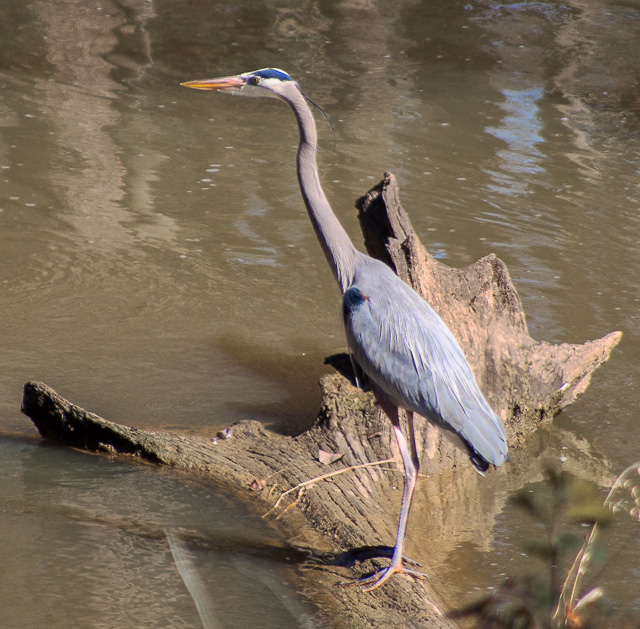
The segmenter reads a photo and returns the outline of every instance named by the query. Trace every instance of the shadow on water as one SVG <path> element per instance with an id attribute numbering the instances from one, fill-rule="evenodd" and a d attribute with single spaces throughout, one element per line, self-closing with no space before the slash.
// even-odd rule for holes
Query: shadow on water
<path id="1" fill-rule="evenodd" d="M 289 349 L 285 351 L 250 340 L 243 336 L 230 334 L 215 341 L 215 351 L 227 356 L 241 367 L 244 373 L 251 374 L 255 380 L 264 382 L 278 391 L 277 400 L 271 403 L 255 400 L 248 396 L 231 403 L 229 407 L 246 415 L 247 419 L 259 418 L 267 422 L 271 429 L 286 434 L 299 434 L 311 426 L 315 420 L 321 397 L 318 382 L 320 376 L 332 370 L 323 364 L 324 348 L 308 339 L 289 339 Z"/>

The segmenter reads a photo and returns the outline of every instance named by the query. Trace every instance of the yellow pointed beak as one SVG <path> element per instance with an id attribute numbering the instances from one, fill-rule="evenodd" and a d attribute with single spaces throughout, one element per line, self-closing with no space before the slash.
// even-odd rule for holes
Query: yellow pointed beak
<path id="1" fill-rule="evenodd" d="M 180 83 L 181 86 L 202 90 L 226 90 L 231 91 L 241 89 L 245 84 L 244 79 L 239 76 L 228 76 L 230 77 L 225 77 L 203 80 L 196 80 Z"/>

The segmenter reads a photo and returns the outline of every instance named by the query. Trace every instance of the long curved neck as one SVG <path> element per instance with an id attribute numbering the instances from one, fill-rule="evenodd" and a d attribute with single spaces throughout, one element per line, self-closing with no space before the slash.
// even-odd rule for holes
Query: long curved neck
<path id="1" fill-rule="evenodd" d="M 297 157 L 297 173 L 302 195 L 316 234 L 342 293 L 352 284 L 357 260 L 360 255 L 332 210 L 319 181 L 316 157 L 317 135 L 315 123 L 312 113 L 298 87 L 285 97 L 296 116 L 300 133 L 300 140 Z"/>

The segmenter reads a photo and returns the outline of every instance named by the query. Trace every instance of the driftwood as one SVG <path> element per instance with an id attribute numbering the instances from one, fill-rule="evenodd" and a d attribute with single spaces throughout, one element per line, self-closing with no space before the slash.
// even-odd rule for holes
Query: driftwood
<path id="1" fill-rule="evenodd" d="M 369 394 L 355 388 L 349 380 L 338 373 L 321 379 L 322 405 L 314 427 L 292 438 L 271 433 L 256 421 L 243 421 L 231 426 L 231 438 L 212 440 L 137 429 L 107 421 L 68 402 L 41 382 L 26 383 L 22 408 L 45 439 L 96 452 L 132 455 L 144 460 L 202 474 L 253 503 L 256 509 L 296 540 L 297 546 L 309 548 L 303 576 L 306 588 L 333 626 L 444 627 L 454 626 L 443 614 L 456 601 L 446 600 L 447 590 L 427 582 L 398 576 L 372 593 L 334 586 L 374 567 L 375 558 L 353 569 L 353 558 L 346 549 L 393 542 L 402 483 L 401 466 L 387 459 L 398 456 L 390 426 Z M 399 203 L 397 186 L 391 174 L 356 203 L 368 251 L 387 262 L 429 300 L 459 339 L 490 402 L 505 421 L 512 448 L 541 425 L 535 439 L 545 438 L 545 453 L 562 455 L 581 473 L 606 483 L 601 459 L 584 452 L 584 444 L 572 444 L 569 436 L 549 433 L 547 421 L 587 387 L 592 371 L 607 358 L 621 336 L 618 331 L 583 345 L 554 345 L 529 338 L 521 305 L 504 264 L 492 254 L 461 271 L 445 267 L 424 251 Z M 424 421 L 416 422 L 427 480 L 421 482 L 409 526 L 409 550 L 423 550 L 416 558 L 432 566 L 446 559 L 454 544 L 443 532 L 463 529 L 474 544 L 489 545 L 494 517 L 502 509 L 507 492 L 542 476 L 542 462 L 521 460 L 489 472 L 485 480 L 474 474 L 465 457 L 447 443 Z M 331 464 L 319 461 L 319 451 L 343 455 Z M 499 484 L 501 492 L 479 492 L 481 482 Z M 355 468 L 307 485 L 310 480 L 351 466 Z M 363 465 L 387 460 L 379 465 Z"/>

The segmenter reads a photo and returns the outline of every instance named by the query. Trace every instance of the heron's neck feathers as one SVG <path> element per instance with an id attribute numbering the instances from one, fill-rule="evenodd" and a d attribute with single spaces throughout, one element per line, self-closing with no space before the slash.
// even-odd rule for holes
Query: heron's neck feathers
<path id="1" fill-rule="evenodd" d="M 302 195 L 312 223 L 323 250 L 343 294 L 352 283 L 358 258 L 362 255 L 354 246 L 346 232 L 335 215 L 324 193 L 319 180 L 316 157 L 317 137 L 315 122 L 311 111 L 302 93 L 297 88 L 287 99 L 296 116 L 300 132 L 300 141 L 297 159 L 297 172 Z"/>

